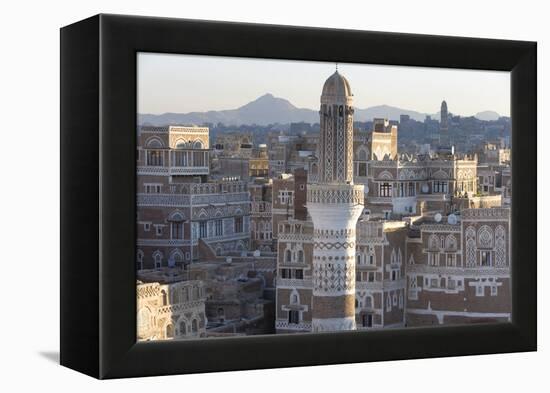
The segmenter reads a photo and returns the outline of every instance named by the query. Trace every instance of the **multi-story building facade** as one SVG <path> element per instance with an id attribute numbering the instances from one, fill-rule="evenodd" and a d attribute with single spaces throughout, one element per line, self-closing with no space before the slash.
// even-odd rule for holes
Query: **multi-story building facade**
<path id="1" fill-rule="evenodd" d="M 161 271 L 144 271 L 138 276 L 137 293 L 137 337 L 139 341 L 170 339 L 180 339 L 205 337 L 207 321 L 205 311 L 206 292 L 202 281 L 190 280 L 184 280 L 183 276 L 175 274 L 167 275 L 161 274 Z"/>
<path id="2" fill-rule="evenodd" d="M 376 216 L 389 218 L 392 214 L 401 215 L 421 214 L 422 210 L 449 212 L 453 210 L 453 196 L 473 196 L 477 189 L 477 162 L 475 157 L 453 155 L 449 157 L 428 157 L 418 156 L 413 158 L 405 156 L 398 160 L 372 161 L 367 163 L 367 177 L 358 176 L 357 181 L 365 184 L 368 190 L 365 203 L 371 214 Z"/>
<path id="3" fill-rule="evenodd" d="M 436 155 L 399 156 L 397 152 L 397 127 L 384 121 L 374 122 L 372 133 L 357 133 L 353 138 L 353 178 L 344 176 L 344 182 L 334 178 L 339 158 L 334 148 L 326 155 L 327 142 L 346 144 L 348 134 L 341 132 L 338 143 L 326 131 L 345 130 L 346 121 L 342 120 L 335 125 L 327 108 L 322 106 L 320 144 L 316 152 L 316 159 L 309 162 L 306 211 L 299 219 L 295 214 L 295 177 L 281 176 L 273 185 L 273 228 L 277 245 L 277 266 L 275 327 L 278 333 L 284 333 L 415 326 L 509 320 L 511 307 L 509 260 L 510 210 L 502 207 L 501 195 L 478 196 L 477 156 L 448 153 Z M 364 185 L 353 202 L 340 194 L 345 183 L 348 189 L 354 189 L 353 181 Z M 358 222 L 346 203 L 363 212 Z M 332 113 L 348 116 L 349 109 L 336 107 Z M 351 91 L 346 81 L 340 81 L 346 99 Z M 318 194 L 321 190 L 333 200 L 332 204 Z M 275 201 L 283 195 L 284 208 Z M 327 166 L 332 178 L 327 181 Z"/>
<path id="4" fill-rule="evenodd" d="M 142 127 L 138 133 L 137 162 L 137 269 L 158 268 L 168 266 L 185 266 L 200 257 L 198 243 L 204 241 L 220 254 L 231 251 L 248 250 L 250 243 L 250 201 L 247 183 L 225 179 L 209 180 L 209 161 L 210 157 L 208 128 L 168 126 L 169 127 Z"/>
<path id="5" fill-rule="evenodd" d="M 272 221 L 273 237 L 276 241 L 278 234 L 278 226 L 279 222 L 291 219 L 305 219 L 307 215 L 306 203 L 307 183 L 307 171 L 300 169 L 296 169 L 293 174 L 283 174 L 273 179 L 272 192 Z"/>
<path id="6" fill-rule="evenodd" d="M 394 327 L 403 327 L 405 323 L 406 277 L 406 244 L 407 228 L 404 221 L 377 221 L 359 221 L 356 226 L 355 267 L 355 292 L 353 297 L 355 308 L 355 329 Z M 280 223 L 278 244 L 276 329 L 278 333 L 313 332 L 312 322 L 313 314 L 313 264 L 314 230 L 312 221 L 289 220 Z"/>
<path id="7" fill-rule="evenodd" d="M 505 208 L 462 209 L 459 221 L 455 218 L 440 222 L 426 221 L 418 224 L 407 240 L 407 314 L 406 318 L 407 326 L 416 326 L 459 323 L 509 321 L 511 316 L 510 259 L 510 210 Z"/>
<path id="8" fill-rule="evenodd" d="M 249 189 L 251 200 L 250 222 L 251 238 L 251 247 L 253 250 L 268 251 L 275 251 L 275 243 L 273 239 L 273 231 L 272 204 L 273 182 L 270 180 L 262 179 L 249 184 Z"/>

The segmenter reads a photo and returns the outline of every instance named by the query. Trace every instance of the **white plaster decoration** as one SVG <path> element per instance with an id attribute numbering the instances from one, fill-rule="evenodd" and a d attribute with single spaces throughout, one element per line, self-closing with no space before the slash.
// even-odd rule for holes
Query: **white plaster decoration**
<path id="1" fill-rule="evenodd" d="M 476 232 L 474 226 L 469 226 L 466 230 L 466 267 L 472 267 L 476 266 Z"/>
<path id="2" fill-rule="evenodd" d="M 496 227 L 495 234 L 495 266 L 499 267 L 503 267 L 507 265 L 506 260 L 506 235 L 505 230 L 503 226 L 500 225 Z"/>
<path id="3" fill-rule="evenodd" d="M 483 225 L 478 231 L 478 243 L 480 248 L 493 248 L 493 231 L 489 226 L 485 225 Z"/>
<path id="4" fill-rule="evenodd" d="M 335 331 L 356 330 L 356 325 L 355 316 L 349 316 L 351 317 L 335 318 L 328 318 L 324 319 L 314 318 L 312 320 L 312 332 L 331 332 Z"/>

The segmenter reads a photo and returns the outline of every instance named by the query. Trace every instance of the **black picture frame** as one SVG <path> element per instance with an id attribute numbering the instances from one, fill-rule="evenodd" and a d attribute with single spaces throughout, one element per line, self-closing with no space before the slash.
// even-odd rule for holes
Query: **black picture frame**
<path id="1" fill-rule="evenodd" d="M 537 350 L 536 290 L 536 121 L 537 93 L 536 42 L 531 42 L 294 27 L 101 14 L 62 28 L 61 35 L 61 364 L 97 378 L 111 378 L 298 366 L 528 351 Z M 136 107 L 136 52 L 153 52 L 302 60 L 511 71 L 512 160 L 514 169 L 512 219 L 512 321 L 507 323 L 343 333 L 259 336 L 180 341 L 136 343 L 135 217 Z"/>

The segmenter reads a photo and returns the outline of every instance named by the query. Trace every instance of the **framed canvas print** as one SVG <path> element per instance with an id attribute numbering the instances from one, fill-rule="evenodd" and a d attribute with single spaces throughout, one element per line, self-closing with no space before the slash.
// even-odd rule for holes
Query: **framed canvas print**
<path id="1" fill-rule="evenodd" d="M 528 42 L 108 15 L 99 15 L 61 29 L 61 364 L 97 378 L 108 378 L 529 351 L 536 349 L 536 43 Z"/>

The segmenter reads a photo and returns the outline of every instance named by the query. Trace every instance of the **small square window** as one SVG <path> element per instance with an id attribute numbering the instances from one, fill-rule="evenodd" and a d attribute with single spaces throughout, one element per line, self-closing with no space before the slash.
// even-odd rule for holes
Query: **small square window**
<path id="1" fill-rule="evenodd" d="M 491 286 L 491 296 L 497 296 L 498 291 L 497 286 Z"/>
<path id="2" fill-rule="evenodd" d="M 156 231 L 156 235 L 158 236 L 162 236 L 163 232 L 163 228 L 161 226 L 157 226 L 155 227 Z"/>
<path id="3" fill-rule="evenodd" d="M 150 230 L 150 228 L 151 224 L 149 223 L 144 223 L 144 227 L 143 227 L 145 232 L 149 232 Z"/>

